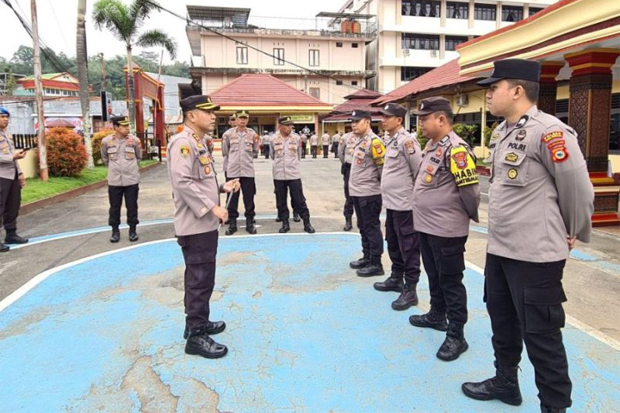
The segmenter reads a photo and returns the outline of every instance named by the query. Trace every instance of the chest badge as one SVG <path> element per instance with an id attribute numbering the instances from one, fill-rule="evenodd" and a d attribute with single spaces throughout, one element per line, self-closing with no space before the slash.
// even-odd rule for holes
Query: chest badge
<path id="1" fill-rule="evenodd" d="M 508 172 L 508 178 L 512 180 L 516 179 L 518 177 L 518 173 L 517 169 L 513 168 L 511 168 Z"/>
<path id="2" fill-rule="evenodd" d="M 424 177 L 424 181 L 427 183 L 431 183 L 433 179 L 433 176 L 428 173 L 426 173 Z"/>
<path id="3" fill-rule="evenodd" d="M 515 140 L 516 139 L 518 141 L 523 141 L 527 135 L 527 134 L 526 130 L 520 130 L 516 136 Z"/>
<path id="4" fill-rule="evenodd" d="M 518 161 L 519 157 L 519 155 L 513 152 L 511 152 L 505 155 L 505 159 L 506 161 L 511 163 L 515 163 Z"/>

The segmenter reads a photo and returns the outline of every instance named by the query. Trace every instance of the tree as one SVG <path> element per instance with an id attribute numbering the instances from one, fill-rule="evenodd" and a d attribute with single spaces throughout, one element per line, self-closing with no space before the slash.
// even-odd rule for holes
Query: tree
<path id="1" fill-rule="evenodd" d="M 128 6 L 118 0 L 99 0 L 94 4 L 93 19 L 98 30 L 105 28 L 112 32 L 117 38 L 125 43 L 127 57 L 129 93 L 129 113 L 132 131 L 135 131 L 135 106 L 134 77 L 132 51 L 134 46 L 146 47 L 161 46 L 166 49 L 173 59 L 176 55 L 176 42 L 165 33 L 157 29 L 147 31 L 139 35 L 138 30 L 152 11 L 160 9 L 153 0 L 135 0 Z"/>
<path id="2" fill-rule="evenodd" d="M 79 92 L 83 123 L 84 140 L 86 148 L 88 161 L 87 163 L 89 170 L 95 167 L 92 153 L 91 138 L 90 108 L 87 60 L 87 50 L 85 22 L 86 4 L 86 0 L 78 0 L 77 28 L 76 39 L 76 57 L 79 81 Z"/>
<path id="3" fill-rule="evenodd" d="M 17 83 L 14 75 L 11 69 L 9 72 L 7 82 L 5 86 L 5 94 L 8 96 L 12 96 L 14 91 L 17 86 Z"/>

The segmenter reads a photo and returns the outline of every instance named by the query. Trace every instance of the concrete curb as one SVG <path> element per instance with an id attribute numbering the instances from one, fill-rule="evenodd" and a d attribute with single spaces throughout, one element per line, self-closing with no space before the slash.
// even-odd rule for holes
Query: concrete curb
<path id="1" fill-rule="evenodd" d="M 35 201 L 21 206 L 20 208 L 19 215 L 22 216 L 42 208 L 65 201 L 103 187 L 107 186 L 107 180 L 103 180 L 91 184 L 70 190 L 51 197 Z M 142 174 L 160 165 L 161 165 L 161 162 L 144 167 L 140 169 L 140 173 Z"/>

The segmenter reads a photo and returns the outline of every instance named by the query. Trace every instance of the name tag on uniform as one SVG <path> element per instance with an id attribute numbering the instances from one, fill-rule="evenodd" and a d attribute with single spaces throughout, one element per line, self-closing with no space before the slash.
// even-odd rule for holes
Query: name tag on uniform
<path id="1" fill-rule="evenodd" d="M 387 152 L 387 156 L 393 158 L 398 156 L 398 148 L 390 147 Z"/>

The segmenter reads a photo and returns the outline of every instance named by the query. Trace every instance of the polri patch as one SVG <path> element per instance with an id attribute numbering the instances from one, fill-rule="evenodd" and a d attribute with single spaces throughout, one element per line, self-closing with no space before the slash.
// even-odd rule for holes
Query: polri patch
<path id="1" fill-rule="evenodd" d="M 187 158 L 190 154 L 190 147 L 185 145 L 180 147 L 180 153 L 183 158 Z"/>

